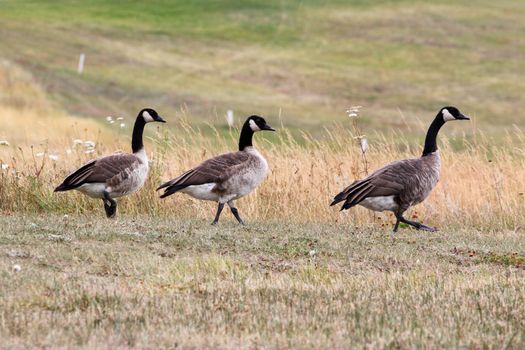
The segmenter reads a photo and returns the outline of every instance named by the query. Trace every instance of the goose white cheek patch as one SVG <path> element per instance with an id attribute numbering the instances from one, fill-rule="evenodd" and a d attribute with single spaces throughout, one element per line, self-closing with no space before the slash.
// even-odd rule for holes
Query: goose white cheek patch
<path id="1" fill-rule="evenodd" d="M 447 110 L 449 109 L 443 109 L 442 112 L 443 118 L 445 122 L 457 119 Z"/>
<path id="2" fill-rule="evenodd" d="M 145 121 L 148 122 L 153 122 L 154 120 L 154 119 L 148 111 L 144 111 L 142 115 Z"/>
<path id="3" fill-rule="evenodd" d="M 251 119 L 250 118 L 249 125 L 253 132 L 258 131 L 260 131 L 261 130 L 257 124 Z"/>

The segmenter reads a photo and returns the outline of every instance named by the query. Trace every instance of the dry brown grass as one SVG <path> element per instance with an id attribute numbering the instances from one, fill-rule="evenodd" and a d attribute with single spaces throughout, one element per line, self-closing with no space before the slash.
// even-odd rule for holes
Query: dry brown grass
<path id="1" fill-rule="evenodd" d="M 306 224 L 252 222 L 244 228 L 230 221 L 214 227 L 204 220 L 120 216 L 117 220 L 94 220 L 92 216 L 63 216 L 46 214 L 38 216 L 0 216 L 0 330 L 1 348 L 70 348 L 101 349 L 129 348 L 170 349 L 234 348 L 305 349 L 391 348 L 402 349 L 425 348 L 497 348 L 522 349 L 525 342 L 524 324 L 525 300 L 524 235 L 511 232 L 489 234 L 474 230 L 446 230 L 428 234 L 407 229 L 393 241 L 380 230 L 348 228 L 347 224 Z"/>
<path id="2" fill-rule="evenodd" d="M 340 130 L 328 132 L 329 136 L 321 141 L 312 139 L 306 135 L 298 143 L 281 128 L 277 140 L 272 143 L 256 135 L 258 147 L 268 159 L 270 166 L 269 176 L 256 192 L 239 201 L 240 212 L 249 220 L 280 220 L 328 222 L 341 221 L 359 225 L 379 219 L 380 223 L 392 221 L 388 215 L 372 215 L 366 210 L 357 208 L 341 213 L 328 205 L 333 195 L 356 178 L 364 176 L 364 165 L 360 149 L 353 139 L 354 135 L 342 126 Z M 524 225 L 525 199 L 525 143 L 522 133 L 518 131 L 502 146 L 492 148 L 489 141 L 479 137 L 475 143 L 465 145 L 461 151 L 454 150 L 445 136 L 441 135 L 442 174 L 441 181 L 428 200 L 414 209 L 412 214 L 432 225 L 472 226 L 490 228 L 502 227 L 516 229 Z M 97 215 L 102 215 L 101 203 L 84 197 L 78 193 L 53 194 L 52 190 L 68 173 L 91 157 L 129 148 L 127 136 L 118 141 L 98 142 L 94 153 L 86 155 L 84 145 L 73 146 L 70 138 L 63 134 L 58 137 L 67 141 L 60 145 L 54 144 L 53 148 L 47 144 L 37 146 L 32 149 L 26 146 L 14 145 L 1 149 L 1 159 L 11 166 L 1 174 L 0 206 L 4 211 L 13 212 L 23 211 L 84 212 L 97 208 Z M 176 122 L 175 132 L 159 129 L 147 146 L 152 162 L 152 172 L 147 185 L 139 193 L 121 201 L 120 212 L 171 215 L 179 217 L 197 217 L 211 218 L 215 205 L 195 201 L 179 193 L 165 200 L 158 199 L 153 189 L 162 181 L 174 177 L 210 156 L 235 149 L 237 130 L 225 136 L 218 133 L 212 138 L 204 136 L 201 131 L 192 129 L 188 124 Z M 393 160 L 416 156 L 420 151 L 420 147 L 410 145 L 399 135 L 378 138 L 372 142 L 367 153 L 368 169 L 374 169 Z M 87 138 L 101 140 L 97 129 L 87 129 Z M 58 161 L 51 160 L 48 154 L 59 155 Z M 65 149 L 72 149 L 72 154 L 66 155 Z"/>

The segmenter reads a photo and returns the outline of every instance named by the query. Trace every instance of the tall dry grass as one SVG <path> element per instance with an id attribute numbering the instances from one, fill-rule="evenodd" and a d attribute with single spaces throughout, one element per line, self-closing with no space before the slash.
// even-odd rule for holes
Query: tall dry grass
<path id="1" fill-rule="evenodd" d="M 89 213 L 95 211 L 95 215 L 103 217 L 102 203 L 74 192 L 55 194 L 53 190 L 67 174 L 89 159 L 119 150 L 129 150 L 132 119 L 127 117 L 125 128 L 120 128 L 120 122 L 106 125 L 56 112 L 32 79 L 5 62 L 0 65 L 0 81 L 9 93 L 0 96 L 0 140 L 8 141 L 9 145 L 0 146 L 0 208 L 4 213 L 29 212 Z M 238 202 L 240 213 L 249 221 L 256 220 L 312 222 L 326 222 L 341 221 L 357 225 L 372 223 L 385 225 L 394 220 L 390 214 L 374 214 L 362 208 L 355 208 L 341 213 L 329 204 L 333 196 L 355 179 L 364 176 L 366 169 L 372 170 L 393 160 L 418 156 L 422 146 L 407 141 L 399 131 L 389 135 L 377 135 L 370 142 L 364 159 L 359 140 L 362 132 L 354 121 L 326 131 L 326 137 L 315 139 L 307 134 L 293 138 L 288 130 L 281 127 L 272 143 L 259 134 L 255 136 L 255 143 L 268 160 L 270 167 L 268 178 L 255 192 Z M 517 129 L 496 146 L 478 131 L 472 141 L 460 140 L 460 147 L 451 147 L 452 140 L 441 134 L 442 173 L 440 182 L 427 201 L 413 209 L 409 214 L 431 225 L 473 226 L 487 228 L 506 228 L 516 230 L 525 227 L 525 134 Z M 193 127 L 183 118 L 170 121 L 171 129 L 148 126 L 147 150 L 151 160 L 151 173 L 145 187 L 137 193 L 120 201 L 119 214 L 142 214 L 210 218 L 214 215 L 215 204 L 199 202 L 179 193 L 161 201 L 154 190 L 162 181 L 172 178 L 208 157 L 236 149 L 238 130 L 232 129 L 229 133 L 212 127 L 205 131 Z M 94 141 L 95 148 L 80 142 Z M 426 130 L 423 126 L 419 132 L 422 140 Z"/>
<path id="2" fill-rule="evenodd" d="M 364 177 L 365 165 L 362 152 L 351 131 L 342 127 L 328 132 L 324 140 L 316 140 L 305 134 L 299 141 L 285 129 L 280 129 L 277 141 L 271 142 L 257 135 L 255 143 L 271 164 L 267 180 L 253 193 L 239 201 L 240 212 L 249 220 L 281 220 L 326 222 L 343 221 L 359 225 L 371 222 L 385 224 L 393 219 L 388 215 L 374 215 L 361 207 L 340 213 L 336 208 L 328 206 L 332 196 L 356 178 Z M 525 199 L 525 144 L 523 132 L 518 131 L 495 149 L 486 138 L 481 137 L 474 143 L 464 143 L 461 151 L 455 151 L 447 137 L 441 136 L 442 173 L 440 182 L 427 201 L 411 210 L 410 215 L 433 225 L 444 225 L 518 228 L 524 225 Z M 46 151 L 45 146 L 39 149 L 15 146 L 4 147 L 2 160 L 9 159 L 9 167 L 0 173 L 0 208 L 5 212 L 43 212 L 84 213 L 96 210 L 96 215 L 103 216 L 101 201 L 89 199 L 75 192 L 56 194 L 52 192 L 68 173 L 92 157 L 110 153 L 117 149 L 124 150 L 129 148 L 127 137 L 121 137 L 120 141 L 98 142 L 92 153 L 86 153 L 86 145 L 69 142 L 62 145 L 63 150 L 71 149 L 71 153 Z M 211 218 L 216 205 L 196 201 L 182 194 L 177 194 L 163 200 L 158 199 L 154 189 L 163 181 L 174 177 L 205 159 L 217 154 L 235 149 L 237 130 L 223 136 L 217 129 L 214 137 L 204 136 L 203 131 L 193 128 L 185 122 L 176 122 L 175 132 L 158 128 L 148 142 L 147 149 L 151 159 L 151 172 L 148 182 L 140 192 L 120 201 L 120 214 L 143 214 Z M 366 155 L 369 169 L 374 169 L 393 160 L 412 157 L 420 153 L 420 147 L 410 144 L 399 135 L 384 136 L 370 143 Z"/>

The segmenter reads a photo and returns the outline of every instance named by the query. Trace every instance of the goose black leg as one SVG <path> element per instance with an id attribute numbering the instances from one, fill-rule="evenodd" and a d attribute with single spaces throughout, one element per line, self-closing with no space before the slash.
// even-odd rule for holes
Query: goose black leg
<path id="1" fill-rule="evenodd" d="M 107 191 L 104 191 L 103 196 L 104 194 L 104 199 L 103 199 L 105 211 L 108 218 L 114 218 L 116 214 L 117 202 L 113 199 L 112 199 Z"/>
<path id="2" fill-rule="evenodd" d="M 219 203 L 218 206 L 217 212 L 214 221 L 213 220 L 212 225 L 216 225 L 218 223 L 219 219 L 219 218 L 224 207 L 224 203 Z"/>
<path id="3" fill-rule="evenodd" d="M 406 219 L 401 215 L 397 215 L 396 218 L 397 219 L 396 223 L 394 227 L 394 232 L 397 232 L 399 222 L 401 222 L 409 225 L 412 226 L 418 230 L 420 230 L 432 232 L 436 232 L 438 230 L 435 228 L 430 227 L 418 222 L 412 221 Z"/>
<path id="4" fill-rule="evenodd" d="M 396 222 L 394 226 L 393 231 L 394 233 L 398 231 L 398 228 L 400 221 L 399 217 L 396 217 Z"/>
<path id="5" fill-rule="evenodd" d="M 235 206 L 234 202 L 233 201 L 229 201 L 228 204 L 232 213 L 237 220 L 241 225 L 244 225 L 244 223 L 239 214 L 238 210 Z"/>

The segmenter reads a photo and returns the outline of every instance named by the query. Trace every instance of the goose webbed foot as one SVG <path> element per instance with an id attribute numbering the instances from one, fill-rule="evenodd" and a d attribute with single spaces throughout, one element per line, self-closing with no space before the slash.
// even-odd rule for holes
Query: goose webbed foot
<path id="1" fill-rule="evenodd" d="M 396 222 L 394 226 L 393 232 L 397 232 L 399 225 L 400 222 L 404 223 L 413 227 L 419 230 L 430 232 L 435 232 L 439 231 L 436 228 L 430 227 L 418 222 L 405 219 L 403 216 L 399 215 L 398 214 Z"/>
<path id="2" fill-rule="evenodd" d="M 216 225 L 218 223 L 219 219 L 219 218 L 224 207 L 224 203 L 219 203 L 218 206 L 217 212 L 214 220 L 211 225 Z"/>
<path id="3" fill-rule="evenodd" d="M 115 218 L 116 214 L 116 205 L 110 205 L 104 204 L 107 217 L 108 218 Z"/>
<path id="4" fill-rule="evenodd" d="M 107 218 L 114 218 L 116 215 L 117 204 L 115 200 L 110 197 L 108 192 L 104 192 L 104 200 L 103 198 L 105 213 L 106 211 Z"/>
<path id="5" fill-rule="evenodd" d="M 430 232 L 436 232 L 437 230 L 436 228 L 430 227 L 418 222 L 406 220 L 404 222 L 407 224 L 412 226 L 418 230 Z"/>
<path id="6" fill-rule="evenodd" d="M 237 220 L 241 225 L 243 225 L 245 224 L 243 220 L 241 218 L 239 214 L 238 210 L 235 206 L 232 200 L 228 204 L 232 213 Z"/>
<path id="7" fill-rule="evenodd" d="M 437 228 L 431 227 L 425 225 L 420 223 L 419 226 L 420 224 L 419 228 L 416 229 L 429 232 L 437 232 L 438 230 Z"/>

